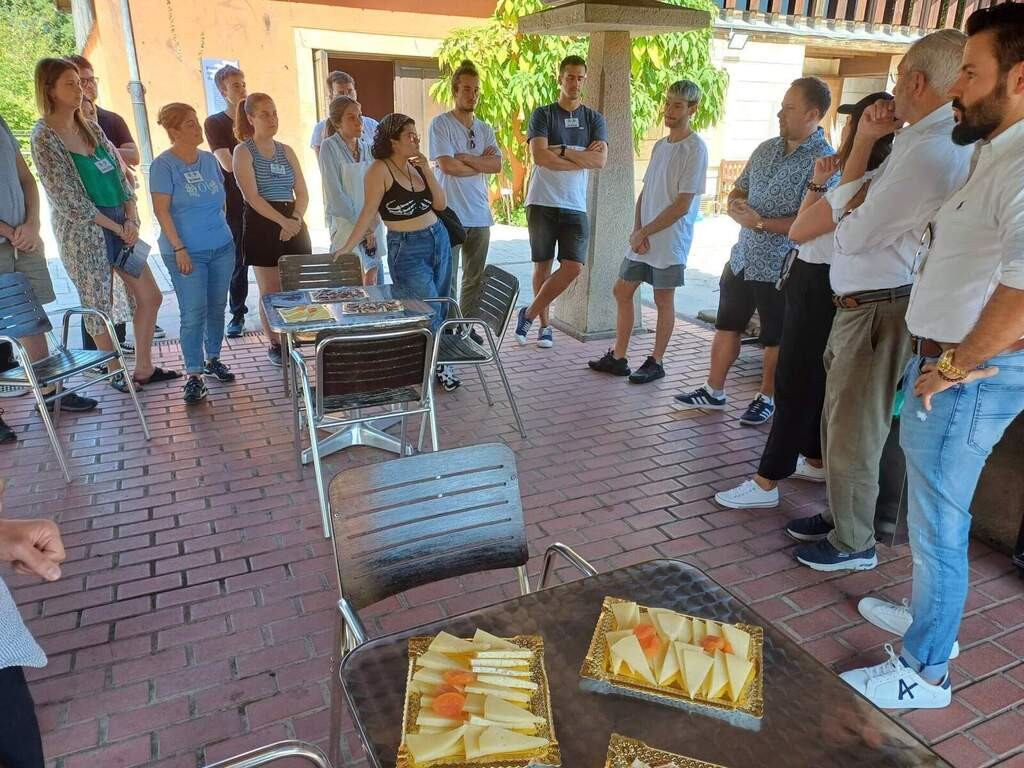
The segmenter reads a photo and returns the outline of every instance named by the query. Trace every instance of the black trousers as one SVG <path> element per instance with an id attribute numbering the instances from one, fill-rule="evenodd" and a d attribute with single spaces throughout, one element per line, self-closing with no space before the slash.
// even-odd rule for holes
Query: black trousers
<path id="1" fill-rule="evenodd" d="M 809 264 L 796 259 L 785 286 L 785 310 L 779 358 L 775 376 L 775 412 L 771 429 L 757 472 L 766 479 L 777 481 L 789 476 L 794 472 L 799 454 L 812 459 L 822 459 L 820 424 L 824 400 L 826 377 L 823 358 L 836 310 L 832 302 L 828 265 Z"/>
<path id="2" fill-rule="evenodd" d="M 97 348 L 95 341 L 91 335 L 87 330 L 83 318 L 81 322 L 81 332 L 83 348 L 89 350 L 96 350 Z M 126 337 L 126 323 L 123 322 L 114 324 L 115 333 L 120 344 L 123 343 Z"/>
<path id="3" fill-rule="evenodd" d="M 227 220 L 234 240 L 235 254 L 235 264 L 229 287 L 229 310 L 232 316 L 244 316 L 248 310 L 246 304 L 249 283 L 248 274 L 249 270 L 244 261 L 242 239 L 242 226 L 243 210 L 240 202 L 237 210 L 232 210 L 233 206 L 229 204 L 227 212 Z"/>
<path id="4" fill-rule="evenodd" d="M 21 666 L 0 669 L 0 765 L 4 768 L 44 768 L 44 760 L 40 732 L 33 701 Z"/>

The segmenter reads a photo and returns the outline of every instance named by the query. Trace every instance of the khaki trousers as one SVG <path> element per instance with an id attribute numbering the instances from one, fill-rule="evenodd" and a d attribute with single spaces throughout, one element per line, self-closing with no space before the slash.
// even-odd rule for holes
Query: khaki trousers
<path id="1" fill-rule="evenodd" d="M 490 227 L 466 227 L 466 243 L 452 248 L 452 297 L 458 296 L 459 305 L 464 315 L 468 315 L 478 302 L 483 280 L 483 275 L 489 247 Z M 457 285 L 460 257 L 462 264 L 461 294 L 457 292 Z"/>
<path id="2" fill-rule="evenodd" d="M 912 353 L 905 318 L 909 296 L 892 302 L 886 301 L 867 304 L 852 310 L 841 309 L 837 311 L 824 356 L 827 379 L 821 428 L 829 507 L 822 516 L 834 525 L 828 541 L 841 552 L 858 552 L 874 547 L 874 519 L 879 488 L 879 463 L 892 424 L 892 411 L 897 386 Z"/>

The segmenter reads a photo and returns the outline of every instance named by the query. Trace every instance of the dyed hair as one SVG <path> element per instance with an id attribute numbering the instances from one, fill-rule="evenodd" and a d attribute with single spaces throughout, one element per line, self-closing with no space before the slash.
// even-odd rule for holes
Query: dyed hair
<path id="1" fill-rule="evenodd" d="M 228 78 L 234 76 L 240 76 L 244 77 L 244 73 L 238 68 L 229 64 L 222 67 L 214 74 L 214 82 L 219 92 L 223 95 L 226 91 L 226 87 L 225 83 Z"/>
<path id="2" fill-rule="evenodd" d="M 170 139 L 170 131 L 179 129 L 182 123 L 188 118 L 190 114 L 196 114 L 195 109 L 188 104 L 175 102 L 165 105 L 159 111 L 157 122 L 160 126 L 164 127 L 167 131 Z"/>
<path id="3" fill-rule="evenodd" d="M 259 92 L 250 94 L 238 104 L 234 124 L 234 132 L 235 136 L 239 141 L 243 141 L 253 136 L 255 131 L 250 119 L 254 113 L 259 104 L 265 101 L 272 101 L 272 99 L 268 94 Z"/>
<path id="4" fill-rule="evenodd" d="M 999 63 L 1000 72 L 1005 73 L 1024 60 L 1024 5 L 1012 2 L 1005 2 L 998 5 L 994 5 L 974 11 L 967 21 L 965 29 L 968 36 L 973 36 L 985 31 L 992 31 L 995 37 L 994 44 L 994 52 Z"/>
<path id="5" fill-rule="evenodd" d="M 345 114 L 351 106 L 359 105 L 357 101 L 345 96 L 340 96 L 334 98 L 331 102 L 328 109 L 327 121 L 324 132 L 325 139 L 336 133 L 341 132 L 335 127 L 340 124 Z"/>
<path id="6" fill-rule="evenodd" d="M 44 117 L 54 113 L 55 107 L 50 92 L 62 75 L 68 71 L 79 72 L 78 66 L 69 60 L 60 58 L 43 58 L 37 62 L 34 73 L 36 105 L 40 115 Z M 94 149 L 99 143 L 99 138 L 81 112 L 81 108 L 76 108 L 74 118 L 81 128 Z"/>
<path id="7" fill-rule="evenodd" d="M 689 80 L 681 79 L 671 84 L 668 90 L 668 94 L 692 104 L 699 103 L 702 97 L 702 92 L 700 87 L 695 83 Z"/>
<path id="8" fill-rule="evenodd" d="M 410 124 L 415 124 L 414 119 L 404 114 L 398 113 L 390 113 L 378 124 L 371 149 L 371 154 L 375 159 L 382 160 L 390 157 L 393 152 L 391 142 L 398 139 L 405 127 Z"/>

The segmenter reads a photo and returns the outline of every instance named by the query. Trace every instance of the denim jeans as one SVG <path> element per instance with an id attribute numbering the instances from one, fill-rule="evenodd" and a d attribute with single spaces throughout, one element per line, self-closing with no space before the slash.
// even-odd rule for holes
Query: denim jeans
<path id="1" fill-rule="evenodd" d="M 389 231 L 387 239 L 389 273 L 398 293 L 414 298 L 451 297 L 451 249 L 449 237 L 442 223 L 438 220 L 430 227 L 410 232 Z M 434 304 L 435 314 L 431 329 L 436 333 L 445 318 L 447 304 Z"/>
<path id="2" fill-rule="evenodd" d="M 179 304 L 180 320 L 180 340 L 187 374 L 202 374 L 204 369 L 204 339 L 205 343 L 205 359 L 219 357 L 223 340 L 226 302 L 229 286 L 235 266 L 235 248 L 233 240 L 214 250 L 189 252 L 193 267 L 191 274 L 181 275 L 174 254 L 163 254 L 164 261 L 170 275 Z"/>
<path id="3" fill-rule="evenodd" d="M 902 658 L 925 678 L 936 679 L 946 675 L 949 655 L 959 629 L 968 590 L 968 539 L 971 523 L 970 506 L 981 473 L 987 458 L 1009 424 L 1024 410 L 1024 351 L 995 357 L 988 364 L 998 366 L 1000 372 L 993 377 L 953 387 L 932 398 L 932 411 L 926 411 L 922 401 L 912 391 L 923 363 L 936 361 L 915 356 L 908 365 L 904 385 L 905 399 L 901 421 L 901 444 L 905 454 L 908 479 L 908 525 L 913 558 L 912 623 L 903 640 Z"/>

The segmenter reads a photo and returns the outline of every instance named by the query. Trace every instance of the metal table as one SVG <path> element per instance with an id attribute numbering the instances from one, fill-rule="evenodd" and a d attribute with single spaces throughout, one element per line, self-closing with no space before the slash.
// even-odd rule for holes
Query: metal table
<path id="1" fill-rule="evenodd" d="M 340 671 L 342 685 L 372 766 L 394 767 L 399 744 L 408 660 L 406 638 L 416 635 L 431 635 L 443 629 L 460 636 L 470 636 L 477 626 L 498 635 L 539 634 L 545 638 L 545 664 L 550 683 L 556 735 L 560 744 L 563 768 L 601 768 L 612 731 L 642 740 L 654 747 L 732 768 L 759 768 L 781 766 L 788 768 L 891 768 L 907 766 L 949 766 L 890 717 L 853 691 L 832 672 L 698 569 L 675 560 L 654 560 L 498 603 L 480 610 L 367 642 L 344 658 Z M 723 721 L 616 694 L 582 692 L 579 673 L 605 595 L 629 598 L 646 605 L 664 607 L 717 620 L 758 624 L 765 628 L 764 661 L 765 714 L 759 732 L 735 727 Z"/>
<path id="2" fill-rule="evenodd" d="M 315 334 L 322 330 L 342 330 L 357 333 L 369 333 L 414 325 L 429 324 L 435 312 L 429 304 L 407 294 L 393 285 L 359 286 L 366 291 L 369 300 L 402 300 L 402 311 L 373 314 L 352 314 L 341 311 L 343 302 L 321 303 L 331 314 L 331 320 L 288 322 L 280 315 L 280 310 L 306 304 L 313 304 L 313 294 L 323 288 L 305 289 L 267 294 L 262 297 L 262 304 L 270 329 L 282 336 L 284 388 L 292 404 L 294 434 L 299 435 L 299 413 L 296 378 L 290 371 L 290 356 L 296 337 L 302 334 Z M 363 445 L 399 453 L 401 449 L 400 441 L 380 429 L 360 424 L 338 432 L 320 443 L 321 457 L 354 445 Z M 312 452 L 308 449 L 302 452 L 302 464 L 312 462 Z"/>

